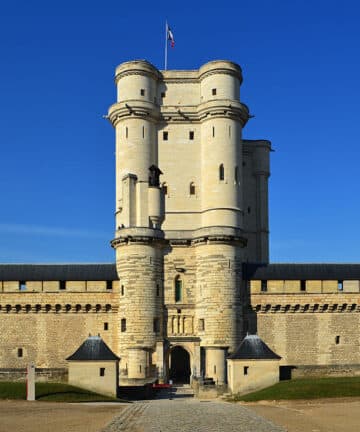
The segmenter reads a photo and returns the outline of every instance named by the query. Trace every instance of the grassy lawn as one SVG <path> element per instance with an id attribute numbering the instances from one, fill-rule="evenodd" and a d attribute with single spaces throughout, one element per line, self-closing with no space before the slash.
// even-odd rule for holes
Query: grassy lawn
<path id="1" fill-rule="evenodd" d="M 79 388 L 65 384 L 59 383 L 45 383 L 36 383 L 36 400 L 43 401 L 70 402 L 81 402 L 120 401 L 120 400 L 98 394 Z M 0 399 L 26 399 L 26 386 L 25 382 L 0 382 Z"/>
<path id="2" fill-rule="evenodd" d="M 360 377 L 341 377 L 339 378 L 322 378 L 300 379 L 279 382 L 278 384 L 256 392 L 240 396 L 236 395 L 230 398 L 231 401 L 247 401 L 249 402 L 263 400 L 279 400 L 302 399 L 330 398 L 335 397 L 360 397 Z"/>

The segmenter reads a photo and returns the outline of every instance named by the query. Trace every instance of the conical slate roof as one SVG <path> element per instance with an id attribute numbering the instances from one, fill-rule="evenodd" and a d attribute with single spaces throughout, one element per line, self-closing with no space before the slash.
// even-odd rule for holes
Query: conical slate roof
<path id="1" fill-rule="evenodd" d="M 72 360 L 83 361 L 90 360 L 97 361 L 120 360 L 120 358 L 113 353 L 100 336 L 89 336 L 83 343 L 75 352 L 65 360 Z"/>
<path id="2" fill-rule="evenodd" d="M 234 354 L 233 354 L 227 358 L 232 359 L 256 359 L 263 360 L 278 359 L 282 358 L 276 354 L 261 340 L 259 336 L 255 335 L 247 335 L 237 349 Z"/>

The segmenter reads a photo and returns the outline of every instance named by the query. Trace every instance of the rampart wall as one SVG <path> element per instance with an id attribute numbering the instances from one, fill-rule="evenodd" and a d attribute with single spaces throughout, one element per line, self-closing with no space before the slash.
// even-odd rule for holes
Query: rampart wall
<path id="1" fill-rule="evenodd" d="M 359 281 L 318 281 L 292 281 L 267 281 L 266 287 L 259 281 L 250 281 L 250 303 L 247 309 L 247 324 L 250 333 L 256 332 L 282 359 L 280 364 L 285 365 L 313 366 L 320 365 L 360 365 L 360 336 L 358 330 L 360 326 L 360 302 Z M 318 369 L 314 368 L 314 374 L 321 374 Z"/>
<path id="2" fill-rule="evenodd" d="M 62 368 L 67 367 L 66 358 L 73 353 L 90 334 L 95 335 L 99 334 L 113 351 L 118 352 L 118 298 L 119 294 L 118 281 L 114 281 L 110 290 L 107 281 L 67 281 L 64 289 L 60 289 L 60 281 L 32 281 L 26 282 L 24 291 L 20 291 L 20 281 L 0 282 L 0 330 L 1 338 L 0 361 L 0 368 L 24 368 L 30 362 L 34 362 L 37 368 Z"/>

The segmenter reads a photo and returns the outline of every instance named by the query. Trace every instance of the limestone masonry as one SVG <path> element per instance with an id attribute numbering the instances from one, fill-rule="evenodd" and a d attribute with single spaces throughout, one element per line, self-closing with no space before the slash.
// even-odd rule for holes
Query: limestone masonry
<path id="1" fill-rule="evenodd" d="M 99 335 L 120 359 L 119 371 L 120 385 L 143 385 L 158 379 L 186 382 L 195 377 L 207 377 L 220 386 L 227 383 L 226 359 L 233 354 L 247 333 L 258 334 L 280 358 L 282 372 L 296 367 L 304 372 L 318 370 L 328 373 L 357 373 L 360 369 L 360 294 L 359 289 L 360 265 L 269 264 L 268 189 L 270 142 L 266 140 L 247 140 L 242 138 L 242 131 L 250 116 L 248 107 L 240 101 L 241 67 L 229 61 L 211 61 L 197 70 L 159 71 L 146 60 L 122 63 L 116 70 L 117 101 L 109 109 L 108 117 L 116 132 L 116 228 L 112 245 L 116 251 L 116 264 L 12 265 L 0 265 L 0 376 L 25 366 L 30 360 L 43 369 L 67 368 L 66 359 L 91 335 Z"/>

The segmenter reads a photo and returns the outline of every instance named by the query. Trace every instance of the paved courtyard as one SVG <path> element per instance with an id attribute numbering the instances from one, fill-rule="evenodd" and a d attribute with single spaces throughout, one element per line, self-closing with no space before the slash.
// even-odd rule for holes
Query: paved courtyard
<path id="1" fill-rule="evenodd" d="M 238 404 L 234 404 L 216 401 L 203 401 L 191 398 L 175 398 L 171 400 L 167 399 L 155 400 L 143 402 L 137 402 L 126 408 L 122 415 L 114 419 L 103 431 L 106 432 L 154 432 L 283 432 L 286 430 L 275 425 L 249 409 Z"/>

